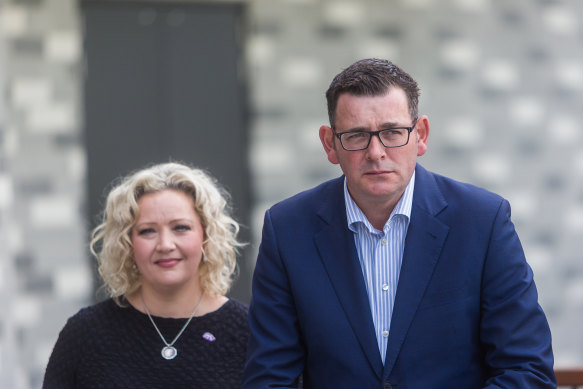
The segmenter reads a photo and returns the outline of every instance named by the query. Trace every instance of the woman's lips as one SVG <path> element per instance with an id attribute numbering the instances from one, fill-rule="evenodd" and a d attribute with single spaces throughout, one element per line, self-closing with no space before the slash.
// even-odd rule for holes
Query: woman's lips
<path id="1" fill-rule="evenodd" d="M 172 267 L 176 265 L 180 260 L 181 259 L 174 258 L 171 258 L 167 259 L 162 259 L 155 262 L 156 265 L 163 267 Z"/>

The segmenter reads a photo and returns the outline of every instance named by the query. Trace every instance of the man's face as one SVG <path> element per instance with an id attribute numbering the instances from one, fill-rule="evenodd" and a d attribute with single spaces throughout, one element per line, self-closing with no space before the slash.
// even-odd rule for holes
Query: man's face
<path id="1" fill-rule="evenodd" d="M 428 119 L 424 116 L 417 120 L 416 128 L 411 132 L 408 144 L 402 147 L 386 148 L 380 142 L 378 137 L 372 136 L 368 149 L 356 151 L 345 151 L 331 128 L 327 126 L 320 127 L 320 137 L 330 163 L 339 164 L 346 177 L 349 191 L 354 200 L 363 210 L 379 205 L 393 207 L 402 195 L 415 169 L 417 157 L 425 154 L 429 128 Z M 401 88 L 392 88 L 383 96 L 355 96 L 347 93 L 340 95 L 337 105 L 335 129 L 337 133 L 353 130 L 376 131 L 388 128 L 402 126 L 411 127 L 414 123 L 409 113 L 406 95 Z"/>

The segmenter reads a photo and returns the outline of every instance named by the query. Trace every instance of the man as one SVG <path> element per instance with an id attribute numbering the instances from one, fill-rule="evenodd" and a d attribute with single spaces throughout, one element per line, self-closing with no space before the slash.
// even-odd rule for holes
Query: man
<path id="1" fill-rule="evenodd" d="M 330 126 L 321 126 L 319 136 L 330 163 L 339 164 L 344 175 L 273 206 L 266 212 L 261 246 L 255 270 L 249 316 L 251 334 L 243 389 L 296 387 L 302 376 L 304 388 L 394 388 L 403 389 L 449 388 L 456 389 L 497 388 L 555 388 L 550 330 L 538 301 L 532 273 L 510 218 L 510 203 L 493 193 L 428 172 L 416 162 L 426 151 L 430 126 L 427 116 L 418 116 L 418 85 L 409 75 L 387 60 L 368 59 L 356 62 L 335 77 L 326 93 Z"/>

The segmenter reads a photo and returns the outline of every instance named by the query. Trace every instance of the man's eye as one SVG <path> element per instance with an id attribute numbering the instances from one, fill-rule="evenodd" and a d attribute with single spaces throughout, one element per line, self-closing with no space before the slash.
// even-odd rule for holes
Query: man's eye
<path id="1" fill-rule="evenodd" d="M 349 140 L 358 140 L 366 137 L 366 134 L 362 132 L 356 132 L 354 133 L 349 133 L 345 135 L 346 139 Z"/>

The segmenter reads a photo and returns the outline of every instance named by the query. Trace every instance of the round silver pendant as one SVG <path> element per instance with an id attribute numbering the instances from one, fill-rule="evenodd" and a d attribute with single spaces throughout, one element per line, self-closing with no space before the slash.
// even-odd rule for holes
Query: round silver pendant
<path id="1" fill-rule="evenodd" d="M 169 360 L 174 359 L 177 355 L 177 349 L 172 346 L 165 346 L 161 351 L 161 356 L 167 360 Z"/>

